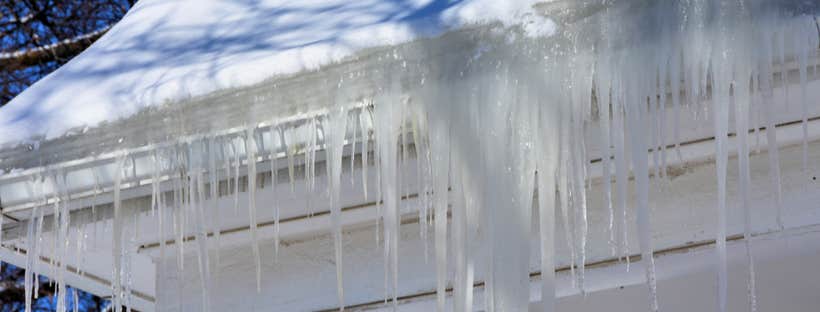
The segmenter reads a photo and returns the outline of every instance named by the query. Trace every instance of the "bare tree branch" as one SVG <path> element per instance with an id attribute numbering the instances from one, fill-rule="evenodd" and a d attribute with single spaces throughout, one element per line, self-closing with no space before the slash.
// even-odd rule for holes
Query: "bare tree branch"
<path id="1" fill-rule="evenodd" d="M 110 29 L 134 4 L 137 0 L 17 0 L 15 1 L 0 1 L 0 105 L 4 104 L 33 83 L 80 53 Z"/>

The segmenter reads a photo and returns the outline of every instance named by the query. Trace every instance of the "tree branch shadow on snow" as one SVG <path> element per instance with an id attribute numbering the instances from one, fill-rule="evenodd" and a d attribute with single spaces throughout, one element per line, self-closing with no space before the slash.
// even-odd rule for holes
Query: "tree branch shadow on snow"
<path id="1" fill-rule="evenodd" d="M 112 79 L 150 67 L 170 69 L 158 76 L 141 77 L 132 84 L 120 85 L 113 92 L 123 100 L 140 101 L 152 98 L 156 89 L 172 81 L 182 81 L 179 92 L 184 93 L 197 78 L 214 79 L 224 69 L 244 59 L 291 51 L 300 54 L 300 49 L 320 45 L 342 50 L 355 51 L 359 46 L 355 40 L 361 40 L 373 26 L 396 24 L 410 30 L 418 37 L 433 35 L 445 22 L 442 13 L 464 0 L 434 0 L 420 7 L 414 7 L 411 0 L 367 1 L 330 1 L 333 3 L 304 5 L 299 1 L 283 1 L 284 5 L 273 6 L 262 0 L 238 0 L 230 3 L 237 8 L 228 12 L 218 12 L 216 18 L 209 18 L 184 26 L 177 26 L 171 21 L 182 18 L 186 19 L 197 12 L 166 11 L 164 16 L 150 25 L 139 25 L 140 21 L 124 19 L 125 25 L 118 25 L 79 57 L 80 61 L 72 62 L 57 71 L 51 80 L 62 80 L 66 83 Z M 128 15 L 135 15 L 151 7 L 169 4 L 155 1 L 137 4 Z M 127 40 L 118 37 L 128 32 L 130 27 L 144 27 L 149 30 Z M 57 89 L 37 88 L 36 98 L 42 101 L 53 95 Z M 45 107 L 33 106 L 15 118 L 21 120 L 31 113 L 42 114 Z M 236 12 L 243 12 L 249 16 L 240 20 L 231 16 Z M 277 64 L 271 64 L 270 72 L 277 72 Z M 298 67 L 309 68 L 311 64 L 303 64 Z M 349 35 L 358 31 L 356 39 Z M 151 86 L 143 90 L 137 89 L 141 86 Z"/>

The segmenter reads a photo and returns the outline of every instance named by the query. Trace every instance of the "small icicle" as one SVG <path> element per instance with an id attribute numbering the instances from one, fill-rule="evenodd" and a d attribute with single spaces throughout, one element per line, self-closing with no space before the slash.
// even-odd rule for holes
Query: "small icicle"
<path id="1" fill-rule="evenodd" d="M 78 292 L 76 288 L 72 288 L 72 290 L 73 296 L 72 294 L 73 300 L 73 312 L 79 312 L 79 305 L 80 307 Z"/>
<path id="2" fill-rule="evenodd" d="M 240 175 L 239 170 L 241 162 L 239 155 L 239 151 L 238 144 L 235 140 L 231 140 L 231 146 L 232 156 L 234 160 L 234 190 L 233 188 L 234 196 L 234 214 L 238 213 L 239 207 L 239 187 Z M 246 149 L 246 155 L 248 152 Z"/>
<path id="3" fill-rule="evenodd" d="M 151 187 L 152 191 L 151 196 L 151 209 L 152 217 L 155 213 L 158 199 L 159 189 L 159 185 L 160 167 L 158 157 L 156 149 L 152 156 L 152 161 L 153 165 L 152 172 L 152 178 Z"/>
<path id="4" fill-rule="evenodd" d="M 368 175 L 369 161 L 368 163 L 369 150 L 370 132 L 366 122 L 365 123 L 366 117 L 370 115 L 369 110 L 366 106 L 360 111 L 359 118 L 359 123 L 361 127 L 362 139 L 361 155 L 362 169 L 361 167 L 362 175 L 362 182 L 365 202 L 368 198 Z"/>
<path id="5" fill-rule="evenodd" d="M 0 210 L 0 248 L 2 248 L 3 236 L 3 231 L 4 215 L 2 212 L 2 210 Z M 2 264 L 0 264 L 0 269 L 2 269 Z"/>
<path id="6" fill-rule="evenodd" d="M 681 102 L 680 98 L 681 92 L 681 54 L 682 52 L 676 49 L 673 53 L 670 63 L 670 84 L 673 109 L 673 140 L 675 144 L 675 150 L 678 162 L 683 162 L 683 158 L 680 147 L 681 140 L 680 135 Z"/>
<path id="7" fill-rule="evenodd" d="M 281 139 L 284 146 L 285 151 L 288 164 L 288 172 L 291 192 L 295 194 L 295 172 L 294 155 L 296 147 L 292 141 L 293 137 L 292 132 L 296 130 L 291 128 L 291 132 L 286 133 L 286 130 L 281 131 Z M 289 133 L 292 135 L 287 135 Z"/>
<path id="8" fill-rule="evenodd" d="M 355 175 L 351 174 L 355 171 L 355 161 L 357 138 L 357 133 L 360 127 L 359 124 L 359 119 L 358 114 L 354 114 L 351 118 L 353 122 L 350 124 L 350 128 L 352 128 L 352 137 L 350 141 L 351 142 L 350 163 L 350 181 L 351 185 L 355 185 Z"/>

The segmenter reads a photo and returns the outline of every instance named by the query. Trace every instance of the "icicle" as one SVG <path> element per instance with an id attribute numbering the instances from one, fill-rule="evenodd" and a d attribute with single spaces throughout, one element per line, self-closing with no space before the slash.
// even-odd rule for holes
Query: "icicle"
<path id="1" fill-rule="evenodd" d="M 795 53 L 797 54 L 800 84 L 801 99 L 801 113 L 802 139 L 802 169 L 804 174 L 809 175 L 808 144 L 808 109 L 807 86 L 808 57 L 809 49 L 814 47 L 807 46 L 807 42 L 811 42 L 805 32 L 805 27 L 800 27 L 803 25 L 798 25 L 796 28 L 794 40 L 795 46 Z"/>
<path id="2" fill-rule="evenodd" d="M 156 209 L 159 191 L 159 180 L 160 170 L 158 158 L 157 151 L 154 151 L 152 158 L 152 162 L 153 164 L 151 188 L 152 189 L 151 198 L 151 212 L 154 216 Z"/>
<path id="3" fill-rule="evenodd" d="M 27 256 L 26 260 L 24 278 L 25 308 L 26 312 L 32 312 L 32 304 L 33 278 L 35 274 L 33 271 L 35 261 L 39 260 L 36 251 L 37 238 L 35 236 L 35 225 L 37 222 L 38 207 L 36 205 L 33 209 L 30 219 L 27 222 L 26 252 Z"/>
<path id="4" fill-rule="evenodd" d="M 98 219 L 96 208 L 97 200 L 97 196 L 99 193 L 99 180 L 98 173 L 96 167 L 91 169 L 94 181 L 94 184 L 92 192 L 91 207 L 91 216 L 93 224 L 93 230 L 92 237 L 93 235 L 92 243 L 93 247 L 97 248 L 98 236 L 98 227 L 99 229 L 98 223 L 100 223 Z"/>
<path id="5" fill-rule="evenodd" d="M 764 29 L 764 54 L 763 58 L 760 62 L 762 69 L 760 83 L 762 91 L 763 101 L 763 114 L 765 119 L 766 125 L 767 149 L 769 166 L 769 174 L 771 181 L 771 189 L 774 194 L 774 205 L 776 209 L 776 222 L 779 230 L 783 230 L 783 219 L 782 192 L 780 172 L 779 147 L 777 141 L 777 131 L 772 109 L 774 104 L 773 97 L 773 74 L 772 66 L 775 57 L 772 50 L 773 39 L 769 30 Z"/>
<path id="6" fill-rule="evenodd" d="M 576 251 L 579 255 L 576 259 L 576 264 L 578 268 L 577 285 L 581 292 L 585 293 L 584 283 L 585 275 L 586 248 L 588 229 L 587 210 L 586 189 L 585 185 L 586 179 L 585 167 L 588 162 L 586 157 L 585 148 L 584 130 L 585 116 L 584 111 L 590 107 L 592 84 L 590 61 L 587 54 L 575 56 L 574 65 L 571 69 L 571 83 L 572 127 L 570 131 L 570 136 L 573 143 L 570 147 L 573 184 L 571 189 L 575 214 L 576 246 Z"/>
<path id="7" fill-rule="evenodd" d="M 73 312 L 79 312 L 79 307 L 80 305 L 79 300 L 78 293 L 76 288 L 72 288 L 73 298 Z M 130 304 L 129 307 L 130 309 Z"/>
<path id="8" fill-rule="evenodd" d="M 659 76 L 658 69 L 657 67 L 652 71 L 651 94 L 648 101 L 648 112 L 647 116 L 648 122 L 649 146 L 652 157 L 652 163 L 650 175 L 655 177 L 659 177 L 660 169 L 658 130 L 659 130 L 656 121 L 657 112 L 659 104 L 658 100 L 659 94 Z M 651 60 L 648 62 L 652 62 L 655 60 Z"/>
<path id="9" fill-rule="evenodd" d="M 620 257 L 624 258 L 627 262 L 627 270 L 629 270 L 629 252 L 627 230 L 628 232 L 627 221 L 627 202 L 628 166 L 628 162 L 625 151 L 625 136 L 624 111 L 623 107 L 624 101 L 623 94 L 613 92 L 613 99 L 612 103 L 613 109 L 613 133 L 615 152 L 616 174 L 616 188 L 618 195 L 617 206 L 620 219 L 620 237 L 619 241 Z M 612 90 L 618 90 L 622 87 L 619 85 Z M 619 83 L 616 79 L 615 83 Z"/>
<path id="10" fill-rule="evenodd" d="M 450 162 L 450 131 L 448 122 L 449 110 L 444 107 L 428 107 L 435 110 L 428 113 L 430 131 L 429 133 L 431 160 L 433 205 L 434 213 L 435 248 L 436 266 L 437 312 L 445 311 L 445 306 L 447 275 L 447 219 L 448 197 Z M 436 96 L 436 92 L 432 92 L 431 100 Z"/>
<path id="11" fill-rule="evenodd" d="M 125 155 L 119 155 L 115 162 L 113 197 L 114 214 L 113 219 L 113 241 L 112 254 L 114 262 L 112 288 L 113 286 L 112 304 L 115 308 L 115 312 L 119 312 L 123 309 L 121 300 L 122 294 L 122 254 L 123 248 L 122 244 L 123 234 L 123 216 L 121 198 L 121 184 L 123 176 L 123 167 L 125 159 Z"/>
<path id="12" fill-rule="evenodd" d="M 627 126 L 631 141 L 632 162 L 636 185 L 637 224 L 640 249 L 645 268 L 647 281 L 650 293 L 650 311 L 658 311 L 655 271 L 651 238 L 650 213 L 648 205 L 649 181 L 649 175 L 647 153 L 648 148 L 645 128 L 649 121 L 645 108 L 646 92 L 641 92 L 634 86 L 642 81 L 639 77 L 635 77 L 638 73 L 633 73 L 633 78 L 626 78 L 629 84 L 626 97 L 627 101 L 625 107 L 628 121 Z"/>
<path id="13" fill-rule="evenodd" d="M 352 123 L 350 123 L 350 128 L 352 128 L 352 137 L 350 141 L 351 142 L 350 163 L 350 182 L 353 186 L 355 182 L 355 175 L 351 174 L 355 171 L 355 160 L 357 135 L 358 129 L 360 128 L 359 124 L 358 126 L 359 120 L 358 114 L 354 114 L 350 119 L 352 119 Z"/>
<path id="14" fill-rule="evenodd" d="M 287 135 L 284 129 L 281 133 L 282 142 L 285 148 L 288 165 L 288 172 L 291 191 L 293 194 L 295 191 L 295 172 L 294 155 L 296 147 L 292 141 L 293 135 Z M 292 128 L 291 134 L 294 130 Z"/>
<path id="15" fill-rule="evenodd" d="M 612 255 L 616 255 L 616 237 L 614 225 L 615 219 L 614 208 L 612 204 L 612 196 L 611 169 L 610 165 L 611 161 L 611 145 L 610 122 L 610 90 L 611 76 L 609 73 L 609 65 L 605 59 L 602 63 L 598 65 L 595 80 L 597 106 L 599 117 L 599 124 L 601 131 L 601 153 L 602 173 L 603 201 L 608 213 L 608 221 L 609 243 Z M 553 111 L 549 113 L 555 114 Z"/>
<path id="16" fill-rule="evenodd" d="M 666 120 L 667 79 L 667 65 L 668 67 L 666 56 L 669 53 L 667 52 L 660 56 L 659 57 L 659 69 L 658 92 L 658 108 L 653 117 L 658 130 L 657 137 L 657 143 L 653 149 L 659 149 L 659 153 L 660 163 L 655 165 L 660 167 L 655 170 L 659 174 L 655 177 L 662 179 L 666 177 L 667 165 Z M 664 44 L 669 44 L 664 42 Z"/>
<path id="17" fill-rule="evenodd" d="M 193 172 L 194 176 L 191 177 L 192 191 L 195 189 L 196 193 L 191 192 L 191 198 L 193 199 L 195 194 L 197 199 L 191 200 L 190 204 L 195 212 L 196 226 L 198 228 L 196 240 L 197 240 L 202 297 L 202 311 L 206 312 L 210 311 L 210 272 L 209 253 L 206 222 L 205 195 L 203 176 L 203 169 L 194 167 L 195 172 Z"/>
<path id="18" fill-rule="evenodd" d="M 68 257 L 70 238 L 70 213 L 68 205 L 70 201 L 70 196 L 68 192 L 68 187 L 66 179 L 66 172 L 58 172 L 57 192 L 61 197 L 59 210 L 59 227 L 55 228 L 59 231 L 58 238 L 57 257 L 58 261 L 57 282 L 57 312 L 65 312 L 67 307 L 66 300 L 66 289 L 65 278 L 67 265 L 66 261 Z"/>
<path id="19" fill-rule="evenodd" d="M 277 164 L 278 154 L 278 150 L 273 150 L 271 158 L 272 176 L 272 192 L 274 196 L 272 203 L 274 211 L 274 253 L 276 258 L 278 258 L 278 254 L 280 242 L 280 206 L 278 202 L 278 198 L 277 187 L 279 178 L 278 177 L 278 173 L 279 169 Z M 279 139 L 279 148 L 285 148 L 284 132 L 277 125 L 277 131 Z"/>
<path id="20" fill-rule="evenodd" d="M 175 214 L 176 236 L 176 240 L 178 264 L 178 270 L 183 273 L 184 269 L 184 252 L 186 229 L 186 220 L 187 216 L 185 206 L 185 194 L 187 194 L 183 180 L 186 175 L 185 171 L 187 170 L 184 166 L 185 161 L 182 159 L 185 155 L 180 146 L 177 146 L 174 152 L 174 172 L 175 176 L 174 185 Z"/>
<path id="21" fill-rule="evenodd" d="M 672 54 L 670 64 L 670 84 L 673 109 L 673 140 L 675 144 L 675 151 L 679 162 L 683 162 L 683 157 L 680 148 L 681 139 L 680 136 L 680 130 L 681 102 L 680 104 L 681 82 L 681 51 L 675 49 Z"/>
<path id="22" fill-rule="evenodd" d="M 341 310 L 344 310 L 343 265 L 343 243 L 342 245 L 341 201 L 340 203 L 342 161 L 348 117 L 346 103 L 338 102 L 346 99 L 340 98 L 332 109 L 326 124 L 323 128 L 325 131 L 325 147 L 327 154 L 330 199 L 331 226 L 334 245 L 334 249 L 336 269 L 337 295 L 338 304 Z"/>
<path id="23" fill-rule="evenodd" d="M 729 64 L 723 64 L 715 68 L 712 80 L 714 105 L 713 110 L 713 118 L 715 133 L 718 198 L 717 217 L 717 232 L 716 243 L 717 247 L 718 295 L 718 312 L 726 312 L 727 287 L 726 232 L 727 215 L 726 188 L 726 182 L 728 155 L 728 126 L 729 120 L 730 90 L 731 73 L 728 68 Z M 721 62 L 730 62 L 724 55 L 723 59 L 714 61 Z"/>
<path id="24" fill-rule="evenodd" d="M 559 144 L 560 148 L 559 155 L 560 159 L 558 187 L 561 216 L 567 244 L 570 250 L 570 270 L 572 278 L 572 286 L 576 287 L 577 280 L 575 267 L 577 255 L 576 252 L 575 235 L 569 215 L 571 182 L 571 170 L 570 141 L 569 134 L 571 114 L 570 108 L 560 104 L 559 113 L 561 117 L 559 130 L 560 136 Z"/>
<path id="25" fill-rule="evenodd" d="M 368 198 L 368 172 L 369 164 L 368 159 L 369 153 L 369 149 L 368 147 L 370 139 L 370 132 L 365 121 L 369 113 L 369 109 L 363 108 L 359 114 L 359 123 L 361 127 L 362 139 L 361 155 L 362 169 L 361 167 L 362 175 L 362 180 L 364 199 L 367 200 Z"/>
<path id="26" fill-rule="evenodd" d="M 256 181 L 257 177 L 256 164 L 256 156 L 257 148 L 254 129 L 251 128 L 246 131 L 245 144 L 245 150 L 247 158 L 248 175 L 247 176 L 248 185 L 247 189 L 249 201 L 248 206 L 252 249 L 256 267 L 256 279 L 257 293 L 261 292 L 261 263 L 257 230 L 256 191 Z"/>
<path id="27" fill-rule="evenodd" d="M 750 70 L 751 64 L 747 65 L 740 60 L 735 60 L 740 63 L 735 66 L 735 83 L 733 87 L 734 94 L 733 101 L 735 109 L 735 130 L 737 138 L 736 148 L 738 157 L 738 171 L 739 175 L 738 188 L 738 193 L 744 216 L 744 237 L 747 256 L 748 272 L 750 278 L 748 280 L 748 298 L 750 307 L 752 312 L 756 312 L 756 301 L 753 258 L 751 248 L 751 230 L 750 185 L 751 185 L 750 178 L 749 156 L 750 152 L 748 135 L 749 131 L 749 124 L 750 106 L 751 98 L 749 84 L 751 74 Z M 740 59 L 747 59 L 750 57 L 747 56 Z"/>
<path id="28" fill-rule="evenodd" d="M 207 230 L 205 221 L 204 200 L 203 164 L 201 160 L 205 154 L 205 148 L 203 140 L 198 140 L 187 144 L 187 173 L 184 177 L 187 182 L 187 190 L 186 194 L 187 203 L 187 207 L 193 214 L 193 220 L 195 238 L 197 247 L 196 251 L 202 298 L 202 311 L 209 311 L 208 297 L 209 299 L 210 270 L 207 240 Z"/>
<path id="29" fill-rule="evenodd" d="M 160 255 L 160 263 L 157 265 L 158 271 L 157 277 L 167 276 L 165 274 L 165 264 L 166 258 L 165 253 L 166 243 L 165 226 L 164 221 L 166 217 L 165 209 L 166 203 L 165 193 L 160 191 L 159 195 L 157 211 L 158 209 L 158 228 Z"/>
<path id="30" fill-rule="evenodd" d="M 232 140 L 230 144 L 233 160 L 234 158 L 234 186 L 233 190 L 234 194 L 234 214 L 238 213 L 239 207 L 239 187 L 240 175 L 239 170 L 241 162 L 239 155 L 239 149 L 236 140 Z M 246 155 L 248 152 L 246 149 Z"/>
<path id="31" fill-rule="evenodd" d="M 415 155 L 417 163 L 416 170 L 416 181 L 419 186 L 418 191 L 419 202 L 418 206 L 419 220 L 419 236 L 423 246 L 425 263 L 429 261 L 428 241 L 427 237 L 428 229 L 428 205 L 427 201 L 428 193 L 427 189 L 429 184 L 426 178 L 426 174 L 422 174 L 429 165 L 429 154 L 426 149 L 425 142 L 422 141 L 422 136 L 420 133 L 419 116 L 415 114 L 411 120 L 413 135 L 413 139 L 415 150 Z"/>
<path id="32" fill-rule="evenodd" d="M 398 140 L 401 122 L 400 115 L 402 102 L 400 90 L 397 79 L 393 79 L 386 94 L 381 94 L 376 102 L 375 111 L 376 142 L 378 151 L 381 190 L 384 192 L 383 197 L 384 208 L 383 213 L 385 249 L 389 256 L 388 265 L 392 282 L 392 296 L 394 308 L 397 304 L 398 288 L 398 252 L 400 217 L 398 206 L 400 198 L 397 182 Z"/>
<path id="33" fill-rule="evenodd" d="M 538 190 L 538 211 L 540 231 L 541 255 L 541 304 L 545 312 L 555 311 L 555 187 L 556 172 L 558 165 L 558 140 L 556 125 L 558 125 L 558 114 L 548 106 L 540 103 L 540 125 L 539 132 L 541 137 L 540 141 L 536 141 L 537 146 Z M 609 184 L 608 166 L 609 162 L 609 153 L 604 151 L 604 177 L 604 183 Z M 603 101 L 601 97 L 608 98 L 599 91 L 598 96 L 598 113 L 602 114 L 602 102 L 608 103 L 608 101 Z M 601 115 L 602 120 L 609 120 L 609 109 L 607 105 L 606 112 Z M 614 233 L 611 224 L 612 213 L 611 212 L 612 206 L 608 204 L 610 211 L 610 234 Z M 609 150 L 609 140 L 606 139 L 604 149 Z M 599 83 L 598 90 L 609 90 Z M 603 136 L 607 136 L 608 129 L 604 131 Z M 601 127 L 608 128 L 607 122 Z M 608 193 L 605 197 L 609 199 Z"/>
<path id="34" fill-rule="evenodd" d="M 210 204 L 208 209 L 214 212 L 210 221 L 211 231 L 213 233 L 214 247 L 214 256 L 215 260 L 214 269 L 214 288 L 219 284 L 219 275 L 221 264 L 220 254 L 221 244 L 221 224 L 220 209 L 218 201 L 219 193 L 219 182 L 220 180 L 218 170 L 216 163 L 216 157 L 217 141 L 215 137 L 211 137 L 208 141 L 208 153 L 207 157 L 208 161 L 209 189 Z M 202 209 L 205 209 L 204 204 Z"/>
<path id="35" fill-rule="evenodd" d="M 312 216 L 314 212 L 312 203 L 313 197 L 312 193 L 315 191 L 315 168 L 317 144 L 319 128 L 317 124 L 318 122 L 318 117 L 313 117 L 309 123 L 308 130 L 308 144 L 305 153 L 304 173 L 307 192 L 305 194 L 307 205 L 308 214 Z"/>
<path id="36" fill-rule="evenodd" d="M 453 181 L 453 196 L 451 208 L 452 212 L 452 243 L 451 247 L 454 251 L 454 257 L 453 261 L 455 268 L 455 278 L 453 282 L 453 291 L 454 311 L 467 311 L 468 302 L 467 301 L 468 296 L 466 292 L 473 285 L 467 285 L 468 271 L 467 273 L 468 251 L 469 253 L 467 236 L 468 230 L 467 209 L 464 197 L 463 181 L 463 177 L 459 177 L 457 181 Z M 464 172 L 456 175 L 463 176 Z"/>
<path id="37" fill-rule="evenodd" d="M 44 209 L 40 209 L 39 215 L 37 218 L 38 222 L 36 231 L 35 236 L 38 241 L 35 247 L 34 254 L 38 259 L 41 254 L 41 247 L 43 239 L 43 223 L 46 200 L 45 195 L 43 191 L 43 187 L 44 181 L 41 177 L 39 182 L 40 189 L 39 194 L 42 194 L 42 201 Z M 32 267 L 34 279 L 34 287 L 33 294 L 35 300 L 39 297 L 39 273 L 41 269 L 40 265 L 40 261 L 35 261 L 33 267 Z"/>

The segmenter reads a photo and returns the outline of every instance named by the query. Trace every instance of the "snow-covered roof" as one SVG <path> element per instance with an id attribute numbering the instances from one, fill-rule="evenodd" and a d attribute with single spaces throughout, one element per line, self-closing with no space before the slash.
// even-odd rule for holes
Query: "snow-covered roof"
<path id="1" fill-rule="evenodd" d="M 301 1 L 271 0 L 143 0 L 136 4 L 124 18 L 90 48 L 67 64 L 34 85 L 0 109 L 0 145 L 25 141 L 35 138 L 48 139 L 59 137 L 70 131 L 128 117 L 146 108 L 226 89 L 249 86 L 273 77 L 314 69 L 343 59 L 362 49 L 408 42 L 418 38 L 434 36 L 468 25 L 495 22 L 510 24 L 525 20 L 533 21 L 532 7 L 535 0 L 498 1 L 494 0 L 307 0 Z M 539 24 L 549 29 L 551 21 L 538 19 Z"/>

